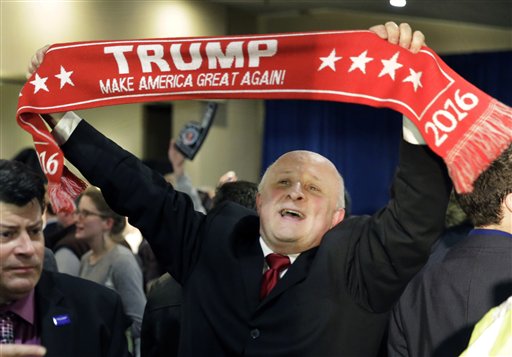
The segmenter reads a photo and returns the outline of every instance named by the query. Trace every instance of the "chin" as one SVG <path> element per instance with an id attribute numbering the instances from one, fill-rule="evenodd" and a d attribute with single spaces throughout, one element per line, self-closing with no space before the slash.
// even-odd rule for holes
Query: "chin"
<path id="1" fill-rule="evenodd" d="M 301 239 L 295 236 L 286 235 L 282 235 L 276 237 L 277 242 L 287 244 L 294 244 L 296 243 Z"/>
<path id="2" fill-rule="evenodd" d="M 14 298 L 18 299 L 23 297 L 30 293 L 31 290 L 36 286 L 37 282 L 37 280 L 35 281 L 31 280 L 27 280 L 27 281 L 14 284 L 10 286 L 8 286 L 9 294 L 10 294 L 12 298 Z"/>

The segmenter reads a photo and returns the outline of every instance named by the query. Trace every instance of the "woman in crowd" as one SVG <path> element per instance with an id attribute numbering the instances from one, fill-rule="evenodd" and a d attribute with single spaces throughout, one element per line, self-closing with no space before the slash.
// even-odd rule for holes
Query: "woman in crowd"
<path id="1" fill-rule="evenodd" d="M 81 259 L 79 276 L 85 279 L 91 280 L 111 288 L 118 292 L 121 297 L 126 315 L 133 321 L 130 332 L 134 343 L 133 348 L 135 355 L 139 356 L 140 342 L 140 330 L 146 298 L 143 289 L 143 282 L 141 269 L 132 251 L 123 244 L 124 240 L 122 233 L 126 225 L 126 219 L 113 211 L 106 203 L 100 190 L 95 187 L 89 187 L 78 197 L 77 210 L 76 238 L 85 240 L 91 248 Z"/>

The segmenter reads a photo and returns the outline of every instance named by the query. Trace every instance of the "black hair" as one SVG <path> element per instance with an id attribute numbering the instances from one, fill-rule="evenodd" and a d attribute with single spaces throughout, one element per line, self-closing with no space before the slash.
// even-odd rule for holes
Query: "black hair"
<path id="1" fill-rule="evenodd" d="M 512 144 L 496 159 L 495 159 L 487 169 L 481 173 L 474 183 L 474 187 L 472 192 L 463 194 L 457 194 L 458 201 L 463 211 L 467 214 L 474 226 L 485 226 L 495 224 L 500 224 L 504 216 L 502 209 L 502 204 L 506 196 L 512 192 Z"/>
<path id="2" fill-rule="evenodd" d="M 227 182 L 217 188 L 213 201 L 213 206 L 216 206 L 222 202 L 226 201 L 230 201 L 234 202 L 251 209 L 256 209 L 256 195 L 258 191 L 258 187 L 256 183 L 240 180 L 241 181 Z"/>
<path id="3" fill-rule="evenodd" d="M 18 161 L 10 160 L 0 159 L 0 202 L 4 202 L 9 204 L 13 204 L 21 207 L 36 199 L 40 205 L 42 210 L 44 210 L 45 204 L 45 180 L 28 166 Z"/>
<path id="4" fill-rule="evenodd" d="M 13 160 L 24 163 L 26 165 L 37 174 L 42 177 L 45 182 L 47 182 L 47 179 L 41 168 L 36 150 L 33 148 L 25 148 L 16 154 L 12 159 Z"/>

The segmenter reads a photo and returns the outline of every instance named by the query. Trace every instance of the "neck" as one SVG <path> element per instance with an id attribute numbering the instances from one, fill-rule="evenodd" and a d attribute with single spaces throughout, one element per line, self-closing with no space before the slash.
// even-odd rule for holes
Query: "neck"
<path id="1" fill-rule="evenodd" d="M 115 244 L 106 233 L 102 237 L 95 239 L 91 242 L 90 243 L 90 247 L 92 251 L 94 256 L 100 256 L 111 250 L 112 248 Z"/>
<path id="2" fill-rule="evenodd" d="M 477 227 L 474 228 L 485 229 L 497 230 L 502 231 L 507 233 L 512 234 L 512 220 L 509 220 L 508 224 L 502 224 L 504 223 L 499 224 L 495 224 Z"/>

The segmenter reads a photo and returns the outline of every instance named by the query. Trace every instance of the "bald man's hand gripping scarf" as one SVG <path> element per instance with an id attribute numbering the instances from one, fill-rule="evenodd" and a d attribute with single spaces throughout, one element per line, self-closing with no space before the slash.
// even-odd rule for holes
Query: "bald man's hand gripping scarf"
<path id="1" fill-rule="evenodd" d="M 69 210 L 71 199 L 81 191 L 84 184 L 64 168 L 64 157 L 39 114 L 50 113 L 129 103 L 207 98 L 212 99 L 305 99 L 347 102 L 394 109 L 409 117 L 420 131 L 430 148 L 445 160 L 457 192 L 471 192 L 473 182 L 512 141 L 512 110 L 469 83 L 452 70 L 431 50 L 425 47 L 417 54 L 391 44 L 369 31 L 336 31 L 325 32 L 216 37 L 107 41 L 57 44 L 50 47 L 43 62 L 22 89 L 17 110 L 17 122 L 33 136 L 42 167 L 49 180 L 50 197 L 58 210 Z"/>

